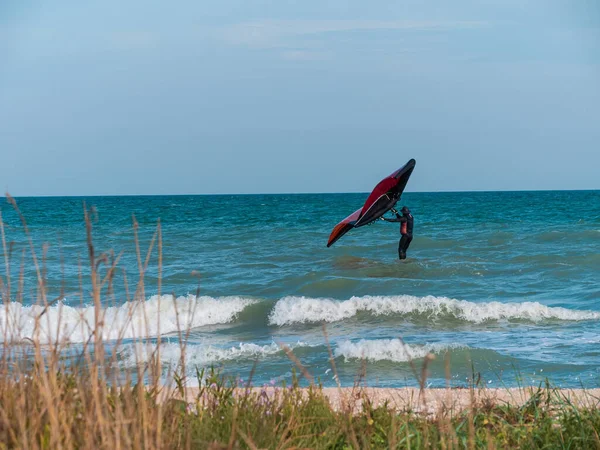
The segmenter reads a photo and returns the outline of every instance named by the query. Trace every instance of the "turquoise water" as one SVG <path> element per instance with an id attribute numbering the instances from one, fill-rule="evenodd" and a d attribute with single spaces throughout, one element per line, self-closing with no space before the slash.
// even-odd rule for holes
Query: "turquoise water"
<path id="1" fill-rule="evenodd" d="M 124 329 L 124 345 L 118 356 L 123 367 L 134 367 L 133 341 L 140 336 L 166 334 L 160 353 L 163 362 L 176 364 L 180 357 L 176 319 L 191 326 L 186 356 L 188 367 L 218 367 L 226 373 L 246 378 L 257 360 L 256 383 L 291 379 L 293 365 L 277 343 L 287 343 L 309 371 L 327 385 L 336 384 L 321 326 L 325 323 L 341 384 L 351 385 L 363 366 L 370 386 L 399 386 L 417 384 L 408 359 L 420 365 L 427 351 L 437 356 L 430 366 L 430 384 L 445 385 L 445 357 L 450 359 L 453 385 L 464 385 L 475 370 L 489 386 L 532 384 L 548 379 L 562 386 L 600 386 L 600 192 L 407 193 L 400 202 L 409 206 L 415 217 L 415 236 L 405 261 L 397 261 L 398 225 L 380 222 L 350 232 L 329 249 L 325 247 L 332 227 L 362 204 L 367 194 L 49 198 L 22 198 L 17 201 L 28 222 L 41 265 L 43 244 L 48 243 L 45 264 L 51 298 L 65 297 L 46 314 L 39 340 L 58 335 L 76 344 L 87 341 L 90 331 L 81 325 L 81 317 L 92 317 L 89 293 L 83 202 L 95 206 L 94 237 L 97 254 L 111 250 L 123 252 L 118 265 L 127 274 L 127 289 L 120 270 L 113 286 L 113 294 L 105 296 L 107 340 L 118 338 L 117 329 Z M 41 311 L 34 305 L 35 270 L 28 256 L 23 266 L 23 305 L 12 304 L 0 312 L 0 328 L 16 322 L 16 340 L 33 337 L 32 318 Z M 160 217 L 163 237 L 162 298 L 157 295 L 157 253 L 152 252 L 146 275 L 143 308 L 125 300 L 132 296 L 139 273 L 131 217 L 137 218 L 143 259 Z M 23 250 L 28 248 L 18 217 L 9 204 L 2 205 L 2 213 L 11 247 L 11 276 L 15 293 Z M 79 256 L 83 267 L 84 295 L 79 295 Z M 133 325 L 126 320 L 134 306 Z"/>

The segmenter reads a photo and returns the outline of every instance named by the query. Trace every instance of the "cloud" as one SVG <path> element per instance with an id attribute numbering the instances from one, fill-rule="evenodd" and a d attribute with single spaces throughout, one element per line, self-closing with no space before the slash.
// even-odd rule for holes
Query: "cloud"
<path id="1" fill-rule="evenodd" d="M 215 30 L 216 37 L 230 44 L 258 48 L 274 48 L 286 46 L 284 42 L 286 38 L 302 36 L 306 37 L 326 34 L 347 32 L 393 30 L 420 31 L 436 31 L 484 27 L 488 23 L 480 21 L 397 21 L 375 20 L 262 20 L 231 25 Z"/>

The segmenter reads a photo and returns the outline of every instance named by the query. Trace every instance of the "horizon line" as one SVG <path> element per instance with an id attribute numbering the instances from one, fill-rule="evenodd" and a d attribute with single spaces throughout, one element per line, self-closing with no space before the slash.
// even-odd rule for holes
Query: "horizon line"
<path id="1" fill-rule="evenodd" d="M 174 197 L 178 196 L 182 197 L 187 196 L 249 196 L 272 195 L 276 196 L 287 195 L 333 195 L 356 194 L 369 194 L 369 191 L 349 191 L 345 192 L 274 192 L 252 193 L 194 193 L 172 194 L 92 194 L 70 195 L 13 195 L 7 192 L 5 194 L 17 199 L 20 198 L 78 198 L 101 197 Z M 520 189 L 514 190 L 510 189 L 502 190 L 455 190 L 433 191 L 405 191 L 404 194 L 435 194 L 458 193 L 495 193 L 544 192 L 591 192 L 600 191 L 600 187 L 595 189 Z"/>

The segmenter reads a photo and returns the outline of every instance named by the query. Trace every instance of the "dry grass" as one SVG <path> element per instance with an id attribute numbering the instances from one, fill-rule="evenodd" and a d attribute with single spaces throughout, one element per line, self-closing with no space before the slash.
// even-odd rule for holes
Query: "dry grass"
<path id="1" fill-rule="evenodd" d="M 5 271 L 0 278 L 0 289 L 5 309 L 0 366 L 0 448 L 93 449 L 250 448 L 443 448 L 600 448 L 598 399 L 587 395 L 576 400 L 549 386 L 532 391 L 520 402 L 502 403 L 498 398 L 484 397 L 474 385 L 468 391 L 469 401 L 460 408 L 449 407 L 449 389 L 436 397 L 426 387 L 428 357 L 420 368 L 412 366 L 420 387 L 409 395 L 414 402 L 393 403 L 394 393 L 375 393 L 362 387 L 325 389 L 315 385 L 310 374 L 289 348 L 283 348 L 302 375 L 312 382 L 310 388 L 300 389 L 296 378 L 292 386 L 265 388 L 240 387 L 212 372 L 198 372 L 197 378 L 205 382 L 193 390 L 186 386 L 185 345 L 191 328 L 182 320 L 178 329 L 181 360 L 177 367 L 167 370 L 160 363 L 161 336 L 157 337 L 150 357 L 139 358 L 135 371 L 120 370 L 117 355 L 125 333 L 107 343 L 102 332 L 112 325 L 105 323 L 103 303 L 114 297 L 113 285 L 121 255 L 97 254 L 93 244 L 93 211 L 84 206 L 90 277 L 86 282 L 81 275 L 80 296 L 89 291 L 94 309 L 93 322 L 88 324 L 82 316 L 81 328 L 89 334 L 89 339 L 81 345 L 72 346 L 60 336 L 61 323 L 56 324 L 56 334 L 50 339 L 42 333 L 48 309 L 65 295 L 50 298 L 45 275 L 45 247 L 38 258 L 25 220 L 13 198 L 7 199 L 19 215 L 28 240 L 29 257 L 36 270 L 35 302 L 42 308 L 33 320 L 34 336 L 25 342 L 14 337 L 20 335 L 19 325 L 11 321 L 10 310 L 27 296 L 23 289 L 25 254 L 21 255 L 19 280 L 11 280 L 12 249 L 0 214 L 0 230 Z M 145 273 L 153 263 L 159 273 L 157 290 L 161 293 L 162 233 L 159 221 L 147 251 L 143 253 L 137 238 L 138 223 L 133 219 L 139 276 L 134 288 L 126 285 L 132 296 L 131 318 L 135 308 L 145 308 Z M 332 369 L 337 372 L 330 350 Z M 326 328 L 323 341 L 328 342 Z M 149 326 L 147 314 L 142 314 Z"/>

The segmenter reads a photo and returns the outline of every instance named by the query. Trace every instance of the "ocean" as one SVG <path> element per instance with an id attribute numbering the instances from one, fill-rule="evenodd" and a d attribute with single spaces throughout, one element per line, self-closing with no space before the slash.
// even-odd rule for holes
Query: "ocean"
<path id="1" fill-rule="evenodd" d="M 103 299 L 106 316 L 103 334 L 108 343 L 123 338 L 116 350 L 118 365 L 128 371 L 147 358 L 161 333 L 160 356 L 166 370 L 180 362 L 180 338 L 186 341 L 185 363 L 191 376 L 199 369 L 217 368 L 222 374 L 247 380 L 251 373 L 256 384 L 290 382 L 295 366 L 279 344 L 286 344 L 306 369 L 325 386 L 349 386 L 363 379 L 369 386 L 396 387 L 417 385 L 425 354 L 433 354 L 426 383 L 430 386 L 467 386 L 473 379 L 491 387 L 534 385 L 548 381 L 563 387 L 599 387 L 600 379 L 600 191 L 405 193 L 399 205 L 409 205 L 415 218 L 414 238 L 405 261 L 397 260 L 399 225 L 381 222 L 351 231 L 330 248 L 325 245 L 334 225 L 362 205 L 368 194 L 335 194 L 17 198 L 17 202 L 26 220 L 39 266 L 46 279 L 50 300 L 56 300 L 43 316 L 40 333 L 34 336 L 33 321 L 41 312 L 36 293 L 37 277 L 26 234 L 14 209 L 6 201 L 1 207 L 7 243 L 0 265 L 5 286 L 0 314 L 0 339 L 18 341 L 67 339 L 75 349 L 89 340 L 92 328 L 82 325 L 82 318 L 94 324 L 83 203 L 92 208 L 93 234 L 96 256 L 106 253 L 105 261 L 98 263 L 103 277 L 113 259 L 119 257 L 114 281 L 105 285 Z M 141 304 L 133 300 L 139 275 L 160 219 L 162 238 L 162 262 L 159 293 L 158 252 L 154 244 L 145 272 Z M 11 302 L 7 303 L 5 256 L 10 256 Z M 138 223 L 139 257 L 136 249 L 133 216 Z M 182 325 L 189 326 L 189 334 L 176 332 Z"/>

